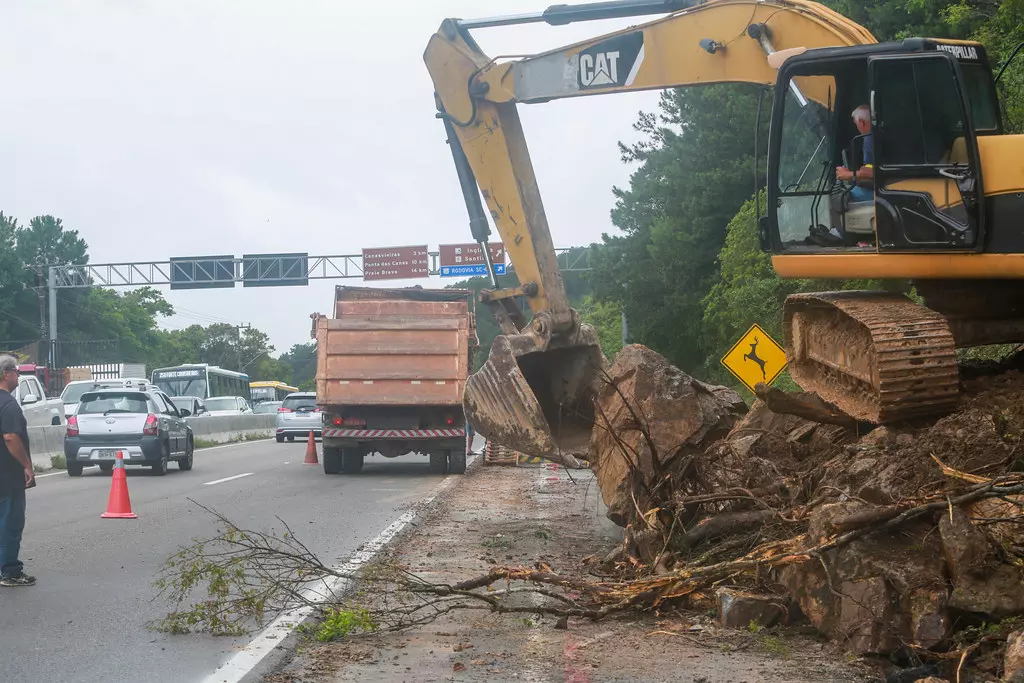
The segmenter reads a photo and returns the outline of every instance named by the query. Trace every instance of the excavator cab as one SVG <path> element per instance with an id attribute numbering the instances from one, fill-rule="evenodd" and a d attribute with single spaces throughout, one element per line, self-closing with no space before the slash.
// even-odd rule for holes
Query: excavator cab
<path id="1" fill-rule="evenodd" d="M 780 68 L 774 105 L 773 120 L 782 124 L 773 127 L 769 142 L 769 192 L 768 249 L 778 255 L 833 252 L 979 251 L 984 248 L 986 222 L 981 200 L 983 195 L 978 133 L 999 132 L 999 118 L 993 115 L 994 84 L 981 45 L 954 53 L 929 40 L 912 39 L 901 42 L 809 51 L 787 59 Z M 856 183 L 838 180 L 837 167 L 858 170 L 870 166 L 873 175 Z M 862 133 L 854 125 L 853 116 L 858 107 L 870 113 L 870 130 Z M 870 165 L 864 155 L 865 148 L 873 152 Z"/>

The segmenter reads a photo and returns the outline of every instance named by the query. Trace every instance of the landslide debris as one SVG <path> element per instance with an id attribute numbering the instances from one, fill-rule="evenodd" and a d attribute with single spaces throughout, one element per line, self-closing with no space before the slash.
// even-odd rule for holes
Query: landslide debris
<path id="1" fill-rule="evenodd" d="M 955 669 L 969 659 L 987 674 L 1002 676 L 1004 642 L 1024 621 L 1024 532 L 1024 374 L 1016 369 L 965 380 L 959 410 L 938 419 L 886 428 L 859 424 L 811 393 L 783 393 L 762 385 L 749 411 L 734 391 L 692 378 L 646 347 L 632 344 L 615 356 L 600 393 L 589 457 L 611 520 L 625 529 L 625 542 L 602 564 L 602 571 L 623 581 L 614 592 L 651 606 L 676 597 L 702 608 L 738 604 L 719 619 L 726 623 L 762 613 L 772 624 L 793 613 L 856 653 L 932 658 Z"/>

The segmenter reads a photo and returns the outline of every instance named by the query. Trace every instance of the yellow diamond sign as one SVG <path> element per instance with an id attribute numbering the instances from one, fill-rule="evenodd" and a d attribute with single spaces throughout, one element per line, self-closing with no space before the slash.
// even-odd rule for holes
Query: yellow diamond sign
<path id="1" fill-rule="evenodd" d="M 787 363 L 784 348 L 755 323 L 721 359 L 721 363 L 753 393 L 756 383 L 771 384 L 786 367 Z"/>

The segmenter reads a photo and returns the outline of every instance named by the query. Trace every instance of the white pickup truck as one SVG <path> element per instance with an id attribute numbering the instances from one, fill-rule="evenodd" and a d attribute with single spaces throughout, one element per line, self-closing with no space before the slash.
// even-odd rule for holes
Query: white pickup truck
<path id="1" fill-rule="evenodd" d="M 24 413 L 29 427 L 35 427 L 66 424 L 63 401 L 59 398 L 46 398 L 42 384 L 34 375 L 22 374 L 19 378 L 19 384 L 15 396 Z"/>

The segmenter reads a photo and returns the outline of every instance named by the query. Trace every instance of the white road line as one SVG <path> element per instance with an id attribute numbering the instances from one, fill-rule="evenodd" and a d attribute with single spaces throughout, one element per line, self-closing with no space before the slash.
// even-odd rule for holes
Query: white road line
<path id="1" fill-rule="evenodd" d="M 262 439 L 224 444 L 214 446 L 195 449 L 197 453 L 205 452 L 225 448 L 249 445 L 268 442 L 273 439 L 268 438 L 266 439 Z"/>
<path id="2" fill-rule="evenodd" d="M 228 477 L 204 483 L 203 485 L 213 485 L 233 480 L 252 475 L 254 473 L 249 472 Z"/>
<path id="3" fill-rule="evenodd" d="M 203 683 L 238 683 L 248 674 L 272 651 L 279 646 L 288 634 L 314 612 L 312 606 L 304 606 L 279 616 L 247 645 L 215 672 L 204 679 Z M 399 533 L 418 516 L 416 509 L 404 513 L 376 537 L 364 545 L 345 564 L 333 568 L 340 574 L 353 574 L 361 565 L 370 561 Z M 303 592 L 312 603 L 320 603 L 343 591 L 350 582 L 347 578 L 333 578 L 323 581 L 326 589 L 323 593 L 311 588 Z M 453 475 L 446 477 L 417 507 L 424 507 L 428 505 L 463 475 Z M 478 457 L 473 456 L 467 459 L 467 467 Z"/>
<path id="4" fill-rule="evenodd" d="M 59 475 L 63 474 L 66 475 L 66 471 L 62 470 L 60 471 L 44 474 L 37 474 L 35 477 L 36 479 Z"/>

